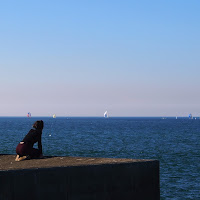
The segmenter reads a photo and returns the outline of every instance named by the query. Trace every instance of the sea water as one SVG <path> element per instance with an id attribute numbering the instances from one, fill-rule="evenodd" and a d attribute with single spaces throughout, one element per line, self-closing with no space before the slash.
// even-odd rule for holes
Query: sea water
<path id="1" fill-rule="evenodd" d="M 0 117 L 0 154 L 15 154 L 15 149 L 18 143 L 22 140 L 36 120 L 44 120 L 44 126 L 42 138 L 43 150 L 43 155 L 66 156 L 101 157 L 114 158 L 150 159 L 156 159 L 160 161 L 160 185 L 161 199 L 181 199 L 179 200 L 190 199 L 195 200 L 200 199 L 200 119 L 176 118 L 125 118 L 112 117 L 108 118 L 82 117 L 59 117 L 55 118 L 45 117 L 34 117 L 30 118 L 16 117 Z"/>

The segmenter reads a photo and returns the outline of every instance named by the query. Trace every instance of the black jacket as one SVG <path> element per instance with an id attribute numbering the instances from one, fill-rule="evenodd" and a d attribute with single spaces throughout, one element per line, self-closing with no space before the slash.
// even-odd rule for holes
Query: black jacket
<path id="1" fill-rule="evenodd" d="M 42 153 L 42 145 L 41 140 L 42 130 L 40 129 L 31 129 L 28 133 L 24 138 L 22 141 L 22 142 L 29 143 L 33 148 L 34 143 L 38 142 L 38 148 L 40 152 L 41 155 Z"/>

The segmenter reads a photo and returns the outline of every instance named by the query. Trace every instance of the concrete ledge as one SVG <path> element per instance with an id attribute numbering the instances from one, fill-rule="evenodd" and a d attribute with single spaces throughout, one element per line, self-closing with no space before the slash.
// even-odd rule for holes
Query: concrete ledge
<path id="1" fill-rule="evenodd" d="M 29 160 L 18 162 L 14 162 L 14 155 L 0 155 L 0 200 L 15 200 L 19 199 L 40 200 L 49 199 L 84 200 L 127 200 L 131 199 L 146 200 L 156 200 L 160 199 L 159 176 L 159 162 L 156 160 L 145 160 L 123 159 L 95 158 L 58 157 L 48 157 L 45 159 L 33 160 Z"/>

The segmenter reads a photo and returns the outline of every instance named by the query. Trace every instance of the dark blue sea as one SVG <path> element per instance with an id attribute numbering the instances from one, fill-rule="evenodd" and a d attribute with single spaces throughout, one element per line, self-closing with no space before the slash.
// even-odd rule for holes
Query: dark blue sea
<path id="1" fill-rule="evenodd" d="M 34 117 L 30 118 L 16 117 L 0 117 L 0 154 L 15 154 L 15 149 L 17 145 L 27 133 L 35 120 L 44 120 L 44 126 L 42 138 L 44 155 L 69 156 L 99 157 L 118 158 L 147 159 L 156 159 L 160 161 L 160 179 L 161 199 L 196 200 L 200 199 L 200 119 L 174 118 L 120 118 L 97 118 L 93 117 L 89 118 L 85 117 L 80 118 L 76 117 L 58 117 L 54 119 L 49 117 Z"/>

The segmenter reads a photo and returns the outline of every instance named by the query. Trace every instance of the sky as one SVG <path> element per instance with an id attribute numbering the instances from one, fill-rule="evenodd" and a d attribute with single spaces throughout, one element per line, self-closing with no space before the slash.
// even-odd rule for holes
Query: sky
<path id="1" fill-rule="evenodd" d="M 200 116 L 200 22 L 200 0 L 189 1 L 183 0 L 127 0 L 123 1 L 115 0 L 36 0 L 32 1 L 18 0 L 0 1 L 0 116 L 26 116 L 29 111 L 34 116 L 51 116 L 55 114 L 59 116 L 102 116 L 107 109 L 109 116 L 187 116 L 191 113 L 195 116 Z"/>

